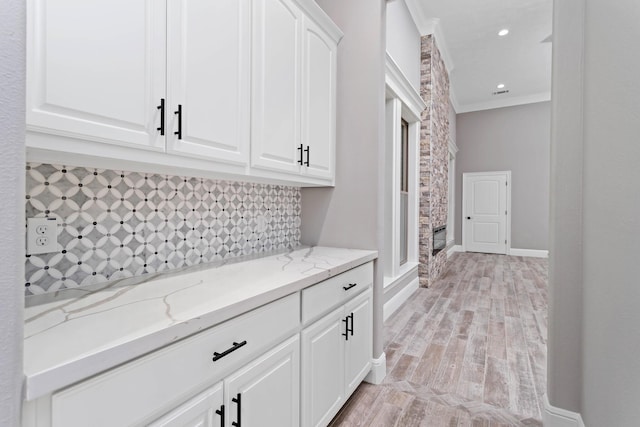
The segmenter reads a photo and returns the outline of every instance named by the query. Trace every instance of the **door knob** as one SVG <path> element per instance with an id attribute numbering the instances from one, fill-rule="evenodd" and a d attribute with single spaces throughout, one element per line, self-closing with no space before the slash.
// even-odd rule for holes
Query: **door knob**
<path id="1" fill-rule="evenodd" d="M 471 219 L 470 215 L 468 218 L 467 216 L 467 220 L 470 220 Z"/>

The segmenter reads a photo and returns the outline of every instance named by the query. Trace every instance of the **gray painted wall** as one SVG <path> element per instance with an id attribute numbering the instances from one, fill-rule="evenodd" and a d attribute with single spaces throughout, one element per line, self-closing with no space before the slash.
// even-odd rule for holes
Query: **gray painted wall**
<path id="1" fill-rule="evenodd" d="M 385 58 L 384 43 L 385 2 L 366 0 L 319 0 L 318 3 L 340 28 L 345 33 L 338 50 L 336 176 L 336 188 L 306 188 L 302 190 L 301 243 L 306 244 L 379 250 L 379 260 L 383 259 L 383 210 L 382 197 L 384 185 L 381 165 L 384 159 L 384 64 Z M 374 357 L 380 356 L 383 350 L 382 335 L 382 265 L 378 260 L 374 280 Z"/>
<path id="2" fill-rule="evenodd" d="M 640 323 L 640 201 L 638 186 L 640 179 L 640 145 L 637 138 L 640 133 L 640 84 L 637 78 L 640 73 L 640 55 L 630 54 L 637 51 L 637 41 L 640 37 L 640 3 L 634 0 L 572 0 L 555 3 L 554 24 L 554 97 L 563 96 L 568 100 L 556 99 L 553 110 L 552 162 L 555 170 L 564 170 L 562 177 L 568 177 L 567 184 L 554 175 L 555 185 L 552 189 L 552 229 L 557 236 L 551 250 L 550 293 L 551 297 L 549 359 L 549 394 L 550 404 L 581 412 L 586 426 L 636 426 L 640 417 L 640 342 L 638 331 Z M 578 208 L 562 200 L 570 191 L 582 194 L 582 198 L 572 196 Z M 567 384 L 554 376 L 565 370 L 571 373 Z M 575 339 L 562 340 L 560 335 L 581 337 L 581 342 Z M 572 220 L 577 223 L 565 230 L 560 227 Z M 569 153 L 567 146 L 575 147 L 575 151 Z"/>
<path id="3" fill-rule="evenodd" d="M 582 382 L 582 167 L 583 160 L 582 133 L 582 37 L 583 14 L 579 11 L 585 0 L 565 0 L 554 4 L 552 88 L 551 157 L 550 213 L 549 258 L 548 365 L 548 395 L 551 405 L 580 413 Z"/>
<path id="4" fill-rule="evenodd" d="M 584 88 L 583 243 L 583 302 L 583 393 L 582 410 L 586 426 L 637 426 L 640 421 L 640 145 L 640 59 L 638 43 L 640 39 L 640 3 L 636 0 L 589 0 L 586 4 Z"/>
<path id="5" fill-rule="evenodd" d="M 456 209 L 455 236 L 456 244 L 462 244 L 462 173 L 477 172 L 511 170 L 512 174 L 511 192 L 512 196 L 512 248 L 544 250 L 548 249 L 549 174 L 550 126 L 550 102 L 532 104 L 466 113 L 457 115 L 457 143 L 459 150 L 456 160 Z"/>
<path id="6" fill-rule="evenodd" d="M 386 25 L 386 50 L 398 65 L 416 91 L 419 93 L 420 87 L 420 69 L 421 41 L 420 34 L 410 13 L 406 5 L 405 0 L 391 0 L 386 3 L 387 10 Z"/>
<path id="7" fill-rule="evenodd" d="M 17 285 L 24 281 L 24 170 L 25 166 L 24 151 L 25 53 L 25 2 L 21 0 L 5 0 L 0 8 L 0 156 L 2 163 L 0 170 L 0 193 L 2 200 L 0 207 L 0 216 L 3 220 L 0 226 L 0 240 L 4 246 L 0 258 L 0 282 L 0 426 L 18 426 L 20 422 L 23 372 L 22 366 L 24 289 Z"/>

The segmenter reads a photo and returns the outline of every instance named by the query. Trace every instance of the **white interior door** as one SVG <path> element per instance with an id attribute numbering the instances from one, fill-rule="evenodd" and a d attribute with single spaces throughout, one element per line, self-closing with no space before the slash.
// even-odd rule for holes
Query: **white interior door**
<path id="1" fill-rule="evenodd" d="M 508 184 L 510 180 L 510 172 L 489 172 L 485 173 L 463 173 L 463 246 L 465 251 L 503 254 L 507 254 L 509 234 Z"/>

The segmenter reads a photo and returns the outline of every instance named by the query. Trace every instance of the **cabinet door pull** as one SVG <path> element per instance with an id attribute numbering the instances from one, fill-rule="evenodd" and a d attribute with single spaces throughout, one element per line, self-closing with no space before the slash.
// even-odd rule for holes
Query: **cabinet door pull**
<path id="1" fill-rule="evenodd" d="M 233 342 L 233 346 L 222 353 L 214 352 L 212 360 L 214 362 L 220 359 L 237 350 L 247 344 L 247 340 L 245 340 L 239 343 Z"/>
<path id="2" fill-rule="evenodd" d="M 178 140 L 182 140 L 182 106 L 180 103 L 178 106 L 178 110 L 174 112 L 178 117 L 178 130 L 173 133 L 178 136 Z"/>
<path id="3" fill-rule="evenodd" d="M 236 398 L 232 398 L 232 402 L 237 404 L 237 421 L 233 422 L 232 421 L 232 426 L 237 427 L 241 427 L 241 393 L 238 393 Z"/>
<path id="4" fill-rule="evenodd" d="M 225 427 L 225 406 L 226 405 L 222 404 L 219 410 L 216 410 L 216 414 L 220 416 L 221 420 L 220 426 L 223 427 Z"/>
<path id="5" fill-rule="evenodd" d="M 156 108 L 161 111 L 160 112 L 160 125 L 161 126 L 156 129 L 160 132 L 160 135 L 164 136 L 165 134 L 165 100 L 166 99 L 162 98 L 161 99 L 160 105 Z"/>
<path id="6" fill-rule="evenodd" d="M 347 291 L 352 288 L 358 285 L 356 284 L 358 283 L 350 283 L 352 284 L 348 284 L 348 286 L 344 286 L 343 288 L 346 292 Z"/>
<path id="7" fill-rule="evenodd" d="M 345 323 L 345 332 L 341 335 L 344 336 L 346 341 L 350 340 L 349 339 L 349 331 L 350 333 L 349 324 L 349 316 L 348 316 L 341 320 Z"/>
<path id="8" fill-rule="evenodd" d="M 300 144 L 299 148 L 298 146 L 299 154 L 299 158 L 298 163 L 299 165 L 303 165 L 304 164 L 303 159 L 303 144 Z"/>
<path id="9" fill-rule="evenodd" d="M 352 312 L 348 317 L 350 320 L 351 328 L 350 326 L 349 331 L 351 334 L 352 337 L 354 333 L 354 313 Z"/>
<path id="10" fill-rule="evenodd" d="M 310 165 L 310 146 L 306 146 L 308 147 L 303 151 L 306 153 L 306 162 L 304 163 L 308 168 Z"/>

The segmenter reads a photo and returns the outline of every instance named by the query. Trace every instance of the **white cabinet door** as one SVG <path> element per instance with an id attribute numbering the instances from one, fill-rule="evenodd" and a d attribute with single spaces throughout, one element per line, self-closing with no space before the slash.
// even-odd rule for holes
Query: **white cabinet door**
<path id="1" fill-rule="evenodd" d="M 326 33 L 323 29 L 310 19 L 305 17 L 304 21 L 303 44 L 304 56 L 302 86 L 302 143 L 305 149 L 304 156 L 305 167 L 303 171 L 308 175 L 320 178 L 332 179 L 334 175 L 334 160 L 336 121 L 336 63 L 337 45 Z"/>
<path id="2" fill-rule="evenodd" d="M 302 16 L 297 6 L 291 0 L 253 0 L 252 85 L 251 113 L 252 146 L 251 163 L 253 167 L 291 173 L 299 173 L 300 169 L 299 160 L 301 154 L 298 148 L 301 142 L 300 129 L 301 42 Z"/>
<path id="3" fill-rule="evenodd" d="M 251 6 L 249 0 L 169 0 L 168 25 L 168 112 L 167 151 L 202 158 L 209 158 L 248 165 L 250 126 L 250 62 Z M 181 109 L 180 117 L 177 113 L 179 105 Z"/>
<path id="4" fill-rule="evenodd" d="M 348 339 L 345 343 L 346 350 L 345 375 L 345 384 L 347 397 L 358 387 L 371 368 L 372 354 L 372 292 L 368 290 L 350 302 L 345 307 L 345 314 L 350 317 L 350 330 Z"/>
<path id="5" fill-rule="evenodd" d="M 225 405 L 227 409 L 228 425 L 233 422 L 244 427 L 265 427 L 269 426 L 286 427 L 297 427 L 299 423 L 300 367 L 300 342 L 298 334 L 277 347 L 229 377 L 225 381 Z"/>
<path id="6" fill-rule="evenodd" d="M 157 129 L 160 125 L 161 111 L 157 108 L 165 94 L 166 70 L 166 0 L 95 0 L 90 2 L 75 0 L 28 0 L 27 120 L 28 129 L 49 133 L 120 145 L 164 151 L 165 141 Z"/>
<path id="7" fill-rule="evenodd" d="M 149 427 L 225 427 L 224 423 L 223 390 L 222 382 L 221 382 L 186 402 L 158 420 L 150 424 Z"/>
<path id="8" fill-rule="evenodd" d="M 345 400 L 344 356 L 346 337 L 346 326 L 344 312 L 344 308 L 342 306 L 302 331 L 302 363 L 303 367 L 302 378 L 302 426 L 324 426 L 328 424 L 338 411 Z"/>

